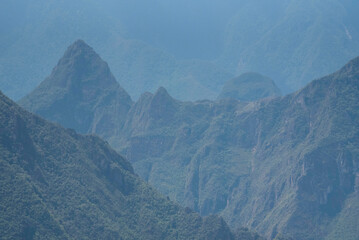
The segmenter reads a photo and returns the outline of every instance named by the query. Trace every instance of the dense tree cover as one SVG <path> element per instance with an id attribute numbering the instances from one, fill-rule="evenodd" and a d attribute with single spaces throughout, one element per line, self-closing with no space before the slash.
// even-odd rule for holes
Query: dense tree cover
<path id="1" fill-rule="evenodd" d="M 191 210 L 182 208 L 157 192 L 135 174 L 130 163 L 111 149 L 109 145 L 95 136 L 83 136 L 70 129 L 65 129 L 23 110 L 0 92 L 0 227 L 1 239 L 188 239 L 259 239 L 248 235 L 233 235 L 222 218 L 215 216 L 202 218 Z"/>

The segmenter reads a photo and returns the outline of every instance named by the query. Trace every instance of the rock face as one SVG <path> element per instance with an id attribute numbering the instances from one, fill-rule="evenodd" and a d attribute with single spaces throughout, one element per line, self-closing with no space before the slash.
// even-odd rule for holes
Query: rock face
<path id="1" fill-rule="evenodd" d="M 68 48 L 63 57 L 61 58 L 49 77 L 44 80 L 34 91 L 20 101 L 20 104 L 30 111 L 37 113 L 50 120 L 61 124 L 66 127 L 75 129 L 82 133 L 101 133 L 101 135 L 109 137 L 113 134 L 114 129 L 119 129 L 121 128 L 126 115 L 132 104 L 132 100 L 123 88 L 117 83 L 108 66 L 84 41 L 78 40 Z"/>
<path id="2" fill-rule="evenodd" d="M 1 188 L 0 209 L 0 227 L 1 237 L 5 239 L 82 239 L 86 238 L 107 239 L 236 239 L 222 218 L 214 216 L 202 218 L 196 213 L 186 210 L 159 194 L 136 176 L 130 163 L 110 148 L 108 144 L 96 137 L 78 135 L 72 130 L 68 130 L 48 122 L 22 109 L 6 97 L 0 91 L 0 184 Z M 256 235 L 248 239 L 257 239 Z"/>
<path id="3" fill-rule="evenodd" d="M 266 98 L 271 98 L 281 96 L 281 92 L 277 86 L 275 85 L 274 81 L 267 77 L 261 75 L 257 73 L 245 73 L 236 78 L 230 80 L 230 81 L 226 82 L 218 98 L 219 99 L 229 99 L 227 98 L 235 99 L 243 101 L 255 101 Z"/>
<path id="4" fill-rule="evenodd" d="M 119 121 L 124 123 L 122 128 L 113 130 L 112 136 L 107 138 L 111 145 L 127 157 L 139 175 L 172 199 L 205 215 L 220 213 L 232 227 L 245 226 L 255 229 L 269 238 L 289 236 L 295 239 L 334 239 L 344 237 L 343 232 L 347 233 L 343 239 L 357 239 L 359 235 L 357 228 L 358 205 L 359 117 L 359 57 L 350 62 L 338 72 L 313 82 L 298 92 L 282 97 L 254 102 L 244 102 L 231 99 L 226 99 L 216 102 L 209 101 L 181 102 L 171 98 L 162 87 L 155 94 L 144 93 L 123 118 L 118 116 Z"/>

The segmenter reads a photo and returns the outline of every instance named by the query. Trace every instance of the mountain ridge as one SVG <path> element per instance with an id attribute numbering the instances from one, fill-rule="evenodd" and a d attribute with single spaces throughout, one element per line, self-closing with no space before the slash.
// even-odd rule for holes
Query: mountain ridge
<path id="1" fill-rule="evenodd" d="M 69 0 L 58 2 L 41 0 L 29 5 L 26 0 L 15 0 L 1 3 L 1 12 L 0 65 L 0 88 L 13 99 L 19 100 L 45 78 L 57 61 L 58 57 L 74 39 L 80 38 L 91 44 L 109 63 L 116 78 L 135 100 L 145 91 L 154 92 L 161 85 L 166 87 L 173 97 L 183 100 L 216 99 L 223 84 L 229 79 L 248 71 L 259 72 L 276 80 L 277 84 L 285 94 L 300 89 L 311 80 L 333 72 L 359 53 L 359 36 L 357 11 L 358 7 L 356 0 L 336 0 L 306 4 L 299 0 L 289 1 L 274 0 L 270 3 L 260 0 L 242 0 L 225 2 L 217 0 L 210 4 L 203 0 L 190 4 L 195 8 L 188 8 L 185 2 L 178 0 L 172 5 L 157 0 L 133 3 L 104 0 L 101 4 L 93 0 L 73 2 Z M 201 58 L 201 54 L 212 55 Z M 155 27 L 158 31 L 150 31 Z M 216 39 L 216 44 L 211 40 Z"/>
<path id="2" fill-rule="evenodd" d="M 0 92 L 0 150 L 1 154 L 0 165 L 2 172 L 0 179 L 2 197 L 0 201 L 1 210 L 0 229 L 4 238 L 45 239 L 77 239 L 86 237 L 106 239 L 224 239 L 232 240 L 239 239 L 260 239 L 259 236 L 246 230 L 241 232 L 236 236 L 232 233 L 222 218 L 215 216 L 201 218 L 198 214 L 183 208 L 161 195 L 141 180 L 134 172 L 130 163 L 111 149 L 108 143 L 93 135 L 83 136 L 70 129 L 65 129 L 24 110 Z"/>

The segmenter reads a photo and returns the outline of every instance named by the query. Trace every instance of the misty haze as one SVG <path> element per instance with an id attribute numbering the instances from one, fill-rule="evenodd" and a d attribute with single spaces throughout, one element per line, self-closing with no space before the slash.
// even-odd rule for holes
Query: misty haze
<path id="1" fill-rule="evenodd" d="M 359 2 L 355 0 L 195 0 L 102 0 L 1 0 L 0 5 L 0 239 L 110 239 L 259 240 L 359 240 Z"/>

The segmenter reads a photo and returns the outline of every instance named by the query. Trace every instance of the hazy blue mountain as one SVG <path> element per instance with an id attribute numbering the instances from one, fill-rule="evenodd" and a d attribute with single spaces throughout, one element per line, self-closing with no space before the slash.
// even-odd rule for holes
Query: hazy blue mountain
<path id="1" fill-rule="evenodd" d="M 116 44 L 116 48 L 102 51 L 106 53 L 100 55 L 108 59 L 110 66 L 119 82 L 129 93 L 136 100 L 144 91 L 154 91 L 160 86 L 165 86 L 168 91 L 176 97 L 184 100 L 215 99 L 218 95 L 221 88 L 224 82 L 233 77 L 233 75 L 224 71 L 219 67 L 211 62 L 196 59 L 190 60 L 180 60 L 167 52 L 150 46 L 140 41 L 130 41 L 124 40 Z M 100 53 L 103 46 L 99 46 Z"/>
<path id="2" fill-rule="evenodd" d="M 51 69 L 56 63 L 58 58 L 75 39 L 83 39 L 96 49 L 100 54 L 106 58 L 120 84 L 126 88 L 135 99 L 145 91 L 154 91 L 162 84 L 178 98 L 187 99 L 215 98 L 224 82 L 233 76 L 212 63 L 204 60 L 188 60 L 178 59 L 171 53 L 167 52 L 159 47 L 153 47 L 142 38 L 134 39 L 127 29 L 138 29 L 131 25 L 127 27 L 124 25 L 133 22 L 119 17 L 119 12 L 123 13 L 127 9 L 123 5 L 130 7 L 131 3 L 106 0 L 100 3 L 94 0 L 54 1 L 37 0 L 30 3 L 24 0 L 5 1 L 0 3 L 1 15 L 3 20 L 0 24 L 0 32 L 4 32 L 0 37 L 0 86 L 6 94 L 15 99 L 19 99 L 28 93 L 43 80 Z M 138 11 L 141 7 L 137 4 L 137 9 L 132 9 L 131 13 L 139 19 Z M 116 14 L 115 9 L 119 10 Z"/>
<path id="3" fill-rule="evenodd" d="M 26 108 L 54 121 L 60 123 L 64 126 L 73 128 L 82 133 L 100 133 L 109 137 L 114 133 L 115 129 L 121 129 L 126 115 L 133 103 L 130 97 L 127 93 L 117 82 L 113 76 L 107 64 L 82 40 L 78 40 L 68 48 L 64 55 L 53 70 L 50 76 L 43 81 L 38 87 L 26 97 L 20 101 L 21 105 L 26 106 Z"/>
<path id="4" fill-rule="evenodd" d="M 0 38 L 1 47 L 0 54 L 0 88 L 12 98 L 18 99 L 26 94 L 43 80 L 57 61 L 59 57 L 74 40 L 80 36 L 85 39 L 89 39 L 91 44 L 106 44 L 121 33 L 121 28 L 111 29 L 110 24 L 118 26 L 115 20 L 110 18 L 100 9 L 94 5 L 94 1 L 79 0 L 73 1 L 68 0 L 60 1 L 52 1 L 36 0 L 31 2 L 24 0 L 6 0 L 1 2 L 1 11 L 8 11 L 12 14 L 4 14 L 0 26 L 6 34 L 2 34 Z M 15 21 L 18 25 L 9 24 Z"/>
<path id="5" fill-rule="evenodd" d="M 111 137 L 98 133 L 106 138 L 114 148 L 124 154 L 133 165 L 138 174 L 166 195 L 204 215 L 219 213 L 227 220 L 231 227 L 247 226 L 257 230 L 269 238 L 287 236 L 297 239 L 355 239 L 359 236 L 357 229 L 358 204 L 359 200 L 358 187 L 359 107 L 359 58 L 356 58 L 336 73 L 312 82 L 301 90 L 287 96 L 255 102 L 241 102 L 233 99 L 214 101 L 182 102 L 172 98 L 164 88 L 160 88 L 154 93 L 144 93 L 131 107 L 126 115 L 118 115 L 118 121 L 123 122 L 122 128 L 114 129 Z M 56 120 L 55 114 L 47 114 L 46 118 Z M 35 103 L 31 111 L 39 112 Z M 68 105 L 78 105 L 77 100 Z"/>
<path id="6" fill-rule="evenodd" d="M 356 0 L 336 0 L 304 2 L 299 0 L 285 1 L 276 0 L 269 2 L 264 0 L 192 1 L 175 0 L 170 2 L 162 0 L 148 0 L 124 1 L 106 0 L 99 2 L 94 0 L 58 1 L 35 0 L 31 2 L 24 0 L 4 0 L 0 4 L 0 88 L 13 99 L 20 99 L 44 79 L 66 47 L 76 39 L 83 39 L 97 50 L 108 62 L 116 78 L 135 100 L 145 91 L 153 92 L 160 86 L 164 86 L 173 97 L 183 100 L 215 99 L 226 81 L 245 72 L 259 72 L 277 81 L 278 87 L 286 93 L 298 89 L 311 80 L 333 71 L 355 56 L 359 54 L 358 6 Z"/>
<path id="7" fill-rule="evenodd" d="M 333 72 L 351 59 L 359 55 L 359 35 L 358 14 L 359 6 L 357 1 L 350 0 L 310 1 L 311 2 L 297 0 L 289 1 L 273 0 L 275 1 L 255 0 L 244 3 L 228 24 L 225 37 L 223 54 L 219 61 L 221 65 L 231 72 L 235 71 L 237 75 L 246 72 L 259 72 L 276 80 L 280 88 L 286 92 L 296 90 L 302 87 L 311 80 Z"/>
<path id="8" fill-rule="evenodd" d="M 254 101 L 266 98 L 271 98 L 281 96 L 281 92 L 272 79 L 269 78 L 257 73 L 246 73 L 230 80 L 225 83 L 221 92 L 217 99 L 229 99 L 227 98 L 235 99 L 243 101 Z"/>
<path id="9" fill-rule="evenodd" d="M 197 214 L 188 209 L 183 208 L 158 193 L 140 179 L 133 171 L 131 164 L 109 147 L 107 143 L 94 136 L 83 136 L 78 134 L 73 130 L 65 129 L 59 126 L 48 122 L 37 116 L 25 111 L 0 92 L 0 167 L 1 171 L 0 180 L 1 191 L 0 206 L 0 226 L 1 238 L 6 239 L 157 239 L 239 239 L 257 240 L 259 236 L 244 229 L 240 231 L 236 235 L 232 234 L 228 227 L 222 218 L 214 216 L 202 218 Z"/>

